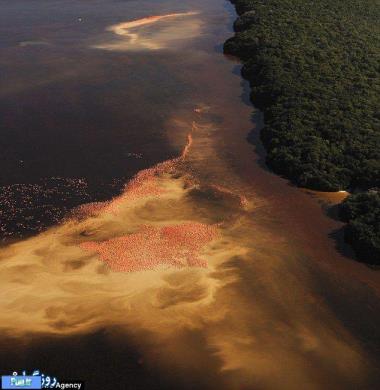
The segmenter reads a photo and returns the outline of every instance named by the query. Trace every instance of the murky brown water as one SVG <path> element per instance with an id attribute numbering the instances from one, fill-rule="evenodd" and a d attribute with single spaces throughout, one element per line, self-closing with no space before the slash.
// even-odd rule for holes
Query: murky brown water
<path id="1" fill-rule="evenodd" d="M 67 177 L 96 177 L 98 166 L 107 181 L 112 175 L 112 166 L 122 171 L 120 145 L 127 136 L 135 146 L 132 152 L 141 154 L 137 164 L 125 162 L 125 177 L 140 171 L 119 196 L 108 202 L 83 205 L 72 219 L 41 234 L 0 249 L 1 314 L 0 367 L 6 371 L 39 368 L 59 377 L 81 378 L 93 389 L 196 389 L 374 389 L 380 385 L 378 367 L 379 339 L 379 273 L 351 259 L 349 250 L 334 237 L 342 225 L 324 214 L 324 203 L 337 200 L 341 195 L 314 194 L 292 187 L 263 167 L 258 131 L 261 120 L 259 113 L 251 118 L 252 107 L 246 102 L 247 86 L 239 76 L 239 64 L 221 54 L 221 45 L 230 34 L 234 13 L 229 4 L 221 0 L 191 1 L 182 4 L 174 1 L 107 2 L 95 1 L 92 7 L 72 1 L 74 7 L 46 23 L 36 17 L 39 34 L 29 39 L 22 36 L 23 48 L 50 65 L 52 74 L 61 65 L 68 73 L 67 60 L 58 61 L 57 54 L 37 52 L 51 44 L 58 53 L 77 51 L 78 61 L 72 60 L 81 76 L 68 76 L 65 93 L 58 87 L 58 96 L 77 96 L 88 81 L 90 90 L 96 80 L 108 81 L 105 91 L 104 134 L 95 139 L 81 127 L 76 145 L 96 145 L 83 166 L 77 163 L 79 150 L 61 152 L 68 166 Z M 51 90 L 51 80 L 26 74 L 30 80 L 9 85 L 4 100 L 12 99 L 16 88 Z M 73 103 L 85 117 L 89 112 L 83 105 L 104 107 L 101 101 L 85 103 L 92 93 Z M 54 175 L 63 162 L 48 167 Z M 89 66 L 97 77 L 87 80 Z M 250 131 L 256 147 L 245 140 Z M 94 125 L 98 123 L 83 119 L 77 123 Z M 42 110 L 40 115 L 57 118 Z M 102 94 L 96 91 L 94 99 L 101 99 Z M 105 149 L 109 158 L 98 155 Z M 45 60 L 51 55 L 57 63 Z M 66 31 L 71 18 L 72 28 Z"/>

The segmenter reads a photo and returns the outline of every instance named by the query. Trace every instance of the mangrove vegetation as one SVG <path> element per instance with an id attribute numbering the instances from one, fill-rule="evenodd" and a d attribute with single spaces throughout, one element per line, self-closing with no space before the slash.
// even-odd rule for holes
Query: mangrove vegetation
<path id="1" fill-rule="evenodd" d="M 348 190 L 354 192 L 366 191 L 380 186 L 380 116 L 379 107 L 380 85 L 379 77 L 380 51 L 380 3 L 376 0 L 232 0 L 239 15 L 234 25 L 236 34 L 224 44 L 225 53 L 237 56 L 243 61 L 242 75 L 250 81 L 252 102 L 264 113 L 265 125 L 260 135 L 267 150 L 267 163 L 275 172 L 288 178 L 297 185 L 317 190 L 327 191 Z M 345 203 L 344 213 L 349 222 L 346 232 L 346 238 L 353 246 L 363 261 L 380 262 L 378 249 L 379 239 L 380 203 L 372 201 L 377 191 L 354 196 Z M 371 205 L 364 222 L 353 212 L 347 217 L 347 210 L 363 201 L 363 207 Z"/>

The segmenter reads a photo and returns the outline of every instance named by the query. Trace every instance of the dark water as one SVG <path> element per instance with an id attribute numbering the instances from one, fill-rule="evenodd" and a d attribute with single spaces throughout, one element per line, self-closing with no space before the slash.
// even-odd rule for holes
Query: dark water
<path id="1" fill-rule="evenodd" d="M 22 235 L 37 231 L 60 220 L 68 210 L 85 202 L 108 199 L 119 192 L 126 180 L 138 171 L 177 153 L 168 143 L 163 132 L 165 120 L 189 87 L 166 67 L 167 59 L 146 53 L 106 52 L 102 50 L 92 49 L 91 45 L 101 40 L 108 25 L 147 14 L 134 3 L 115 1 L 95 1 L 90 5 L 77 1 L 64 4 L 60 1 L 43 2 L 17 1 L 4 1 L 2 5 L 0 19 L 1 33 L 0 152 L 2 194 L 0 198 L 1 231 L 3 238 Z M 159 7 L 146 3 L 150 13 Z"/>
<path id="2" fill-rule="evenodd" d="M 123 194 L 106 205 L 91 204 L 83 209 L 80 218 L 72 218 L 38 235 L 0 248 L 0 372 L 40 369 L 56 377 L 84 379 L 89 389 L 374 389 L 379 387 L 380 278 L 378 272 L 354 261 L 348 247 L 336 244 L 342 224 L 326 216 L 322 204 L 337 202 L 344 194 L 314 194 L 293 187 L 265 169 L 259 138 L 260 114 L 251 115 L 247 86 L 240 78 L 238 62 L 221 55 L 221 44 L 232 34 L 231 26 L 235 16 L 230 4 L 220 0 L 192 1 L 2 1 L 0 21 L 1 73 L 1 225 L 5 237 L 36 232 L 60 220 L 73 207 Z M 143 272 L 114 272 L 116 267 L 132 271 L 135 258 L 150 261 Z M 122 188 L 138 170 L 154 167 L 141 173 L 126 189 Z M 176 268 L 171 263 L 183 260 L 184 252 L 188 257 L 187 266 Z M 208 267 L 193 266 L 199 256 Z M 145 17 L 168 15 L 160 20 Z M 139 19 L 134 26 L 122 24 Z M 210 229 L 218 229 L 218 236 L 213 236 Z M 249 133 L 254 145 L 246 140 Z"/>

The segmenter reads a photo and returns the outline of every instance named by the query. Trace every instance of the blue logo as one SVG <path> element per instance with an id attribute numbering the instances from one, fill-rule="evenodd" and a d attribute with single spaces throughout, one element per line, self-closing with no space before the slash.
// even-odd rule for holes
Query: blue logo
<path id="1" fill-rule="evenodd" d="M 28 389 L 35 390 L 33 389 L 55 388 L 57 384 L 57 379 L 54 377 L 46 376 L 38 370 L 35 370 L 31 375 L 27 375 L 24 370 L 20 376 L 17 372 L 13 372 L 13 374 L 8 376 L 2 376 L 1 381 L 1 387 L 3 390 L 20 389 Z"/>
<path id="2" fill-rule="evenodd" d="M 2 376 L 2 388 L 3 390 L 14 389 L 42 389 L 42 377 L 40 376 L 25 376 L 13 375 L 11 376 Z"/>

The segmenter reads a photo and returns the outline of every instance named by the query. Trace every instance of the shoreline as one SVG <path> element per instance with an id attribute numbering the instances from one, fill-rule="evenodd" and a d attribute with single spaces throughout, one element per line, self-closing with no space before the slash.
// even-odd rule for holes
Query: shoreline
<path id="1" fill-rule="evenodd" d="M 314 26 L 303 25 L 302 12 L 306 6 L 294 0 L 301 17 L 292 16 L 292 10 L 285 16 L 279 14 L 288 11 L 286 7 L 274 0 L 267 4 L 260 1 L 252 2 L 245 0 L 230 0 L 238 16 L 234 23 L 234 35 L 224 43 L 224 53 L 239 58 L 243 66 L 241 72 L 242 77 L 250 82 L 250 100 L 253 105 L 263 112 L 264 124 L 260 131 L 260 138 L 266 152 L 266 165 L 275 173 L 289 180 L 300 188 L 313 191 L 347 195 L 341 201 L 339 214 L 340 220 L 347 223 L 345 230 L 345 241 L 352 246 L 356 253 L 358 261 L 373 265 L 380 265 L 380 194 L 377 189 L 379 179 L 376 175 L 376 155 L 376 135 L 380 140 L 380 134 L 375 134 L 371 137 L 365 133 L 353 136 L 354 141 L 348 140 L 334 128 L 335 124 L 326 123 L 334 108 L 324 107 L 324 124 L 318 134 L 318 118 L 312 110 L 322 110 L 329 95 L 319 95 L 313 93 L 326 87 L 323 81 L 312 79 L 310 88 L 292 84 L 297 82 L 294 78 L 297 73 L 299 78 L 310 76 L 308 68 L 299 68 L 300 61 L 307 61 L 306 56 L 313 46 L 312 42 L 297 51 L 294 57 L 287 57 L 298 45 L 286 42 L 291 40 L 292 30 L 286 30 L 288 26 L 283 27 L 284 31 L 274 32 L 276 22 L 300 23 L 302 27 L 296 26 L 304 35 L 298 39 L 307 41 L 313 33 Z M 344 150 L 345 160 L 339 160 L 339 155 L 331 157 L 330 153 L 344 147 L 351 148 L 345 142 L 359 142 L 359 149 L 364 156 L 367 152 L 367 157 L 351 155 Z M 364 169 L 358 173 L 350 172 L 350 164 L 362 164 L 360 158 L 373 158 L 374 172 Z M 350 113 L 346 117 L 346 126 L 354 126 L 358 117 L 354 109 L 342 104 L 340 108 L 343 113 Z M 317 71 L 330 62 L 318 58 L 310 61 Z M 335 77 L 335 70 L 328 70 L 325 76 Z M 330 91 L 330 96 L 340 98 L 339 92 Z M 368 141 L 356 141 L 354 137 L 367 137 Z M 348 191 L 348 188 L 362 188 L 361 191 Z M 318 15 L 318 4 L 312 12 Z M 369 210 L 369 204 L 373 208 L 374 218 Z M 323 53 L 323 49 L 317 48 L 317 54 Z M 357 9 L 358 17 L 363 17 Z M 339 76 L 334 84 L 339 84 Z M 366 107 L 369 113 L 372 107 Z M 372 178 L 365 172 L 371 172 Z"/>

